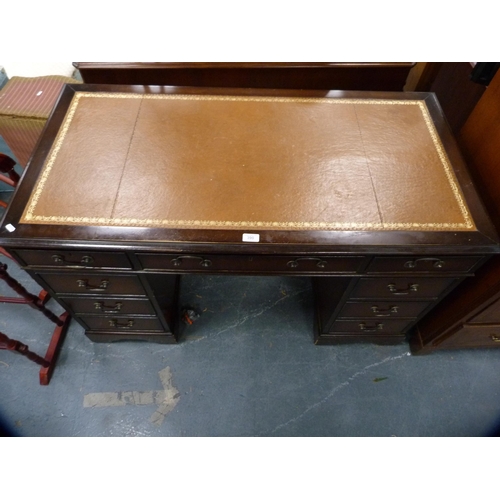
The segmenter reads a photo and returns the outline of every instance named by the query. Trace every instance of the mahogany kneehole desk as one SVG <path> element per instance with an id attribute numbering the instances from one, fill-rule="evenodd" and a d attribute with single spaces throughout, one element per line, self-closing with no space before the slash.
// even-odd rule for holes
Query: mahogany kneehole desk
<path id="1" fill-rule="evenodd" d="M 412 327 L 457 284 L 472 273 L 492 254 L 499 252 L 498 239 L 478 197 L 434 95 L 422 93 L 337 92 L 88 85 L 66 85 L 3 221 L 0 243 L 15 255 L 24 268 L 72 314 L 93 341 L 139 339 L 165 343 L 178 341 L 179 313 L 177 299 L 182 274 L 199 273 L 311 276 L 313 280 L 316 305 L 315 341 L 318 345 L 352 342 L 399 343 L 412 335 Z"/>

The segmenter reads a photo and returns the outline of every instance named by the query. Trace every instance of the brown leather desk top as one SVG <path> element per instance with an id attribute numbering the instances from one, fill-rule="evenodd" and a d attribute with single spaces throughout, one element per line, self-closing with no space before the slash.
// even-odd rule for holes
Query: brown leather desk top
<path id="1" fill-rule="evenodd" d="M 153 227 L 258 230 L 342 230 L 471 231 L 475 226 L 459 185 L 424 100 L 209 95 L 76 92 L 21 219 L 20 223 Z"/>

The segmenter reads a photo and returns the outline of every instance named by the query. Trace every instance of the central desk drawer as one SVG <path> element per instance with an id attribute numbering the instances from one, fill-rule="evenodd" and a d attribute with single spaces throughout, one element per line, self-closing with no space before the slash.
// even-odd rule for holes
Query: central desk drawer
<path id="1" fill-rule="evenodd" d="M 351 295 L 351 298 L 396 298 L 401 299 L 430 298 L 436 298 L 446 289 L 458 280 L 451 278 L 424 278 L 418 277 L 396 278 L 361 278 Z"/>
<path id="2" fill-rule="evenodd" d="M 341 273 L 356 273 L 363 265 L 366 258 L 359 256 L 290 256 L 254 255 L 192 254 L 188 255 L 176 254 L 162 254 L 142 253 L 137 255 L 143 269 L 150 270 L 170 270 L 182 272 L 198 272 L 202 271 L 211 272 L 264 272 L 281 274 L 296 273 L 318 274 Z"/>
<path id="3" fill-rule="evenodd" d="M 72 273 L 68 273 L 61 274 L 39 273 L 39 276 L 58 294 L 64 294 L 68 293 L 75 294 L 122 295 L 146 295 L 138 277 L 129 275 L 106 274 Z"/>

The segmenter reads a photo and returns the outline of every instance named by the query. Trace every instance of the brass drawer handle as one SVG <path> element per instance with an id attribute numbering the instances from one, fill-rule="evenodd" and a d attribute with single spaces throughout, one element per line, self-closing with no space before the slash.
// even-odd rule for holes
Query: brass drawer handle
<path id="1" fill-rule="evenodd" d="M 374 327 L 370 327 L 366 326 L 366 323 L 359 323 L 360 330 L 365 331 L 378 331 L 383 330 L 383 323 L 377 323 Z"/>
<path id="2" fill-rule="evenodd" d="M 380 309 L 376 306 L 372 306 L 371 309 L 375 316 L 380 317 L 387 317 L 392 316 L 390 315 L 394 313 L 394 314 L 398 313 L 398 306 L 392 306 L 386 309 Z"/>
<path id="3" fill-rule="evenodd" d="M 86 279 L 79 279 L 76 281 L 79 288 L 84 288 L 88 291 L 98 292 L 102 292 L 106 290 L 109 284 L 109 280 L 102 279 L 100 284 L 99 286 L 89 285 L 88 280 Z"/>
<path id="4" fill-rule="evenodd" d="M 175 258 L 171 260 L 171 262 L 174 266 L 178 267 L 182 265 L 182 261 L 185 259 L 196 259 L 200 260 L 199 264 L 203 267 L 208 267 L 212 265 L 212 263 L 210 260 L 200 256 L 183 255 Z"/>
<path id="5" fill-rule="evenodd" d="M 393 284 L 388 284 L 387 286 L 390 292 L 394 295 L 407 295 L 411 292 L 417 292 L 418 290 L 418 284 L 409 284 L 407 289 L 399 289 Z"/>
<path id="6" fill-rule="evenodd" d="M 416 268 L 419 262 L 427 261 L 430 262 L 434 262 L 433 267 L 436 268 L 441 268 L 443 267 L 445 263 L 441 260 L 437 258 L 420 258 L 411 260 L 405 262 L 404 267 L 412 269 Z"/>
<path id="7" fill-rule="evenodd" d="M 500 337 L 499 337 L 496 335 L 491 335 L 491 337 L 490 337 L 493 342 L 500 342 Z"/>
<path id="8" fill-rule="evenodd" d="M 134 325 L 134 320 L 130 319 L 125 324 L 121 324 L 117 322 L 119 321 L 112 319 L 114 320 L 109 320 L 109 326 L 115 328 L 125 329 L 132 328 Z"/>
<path id="9" fill-rule="evenodd" d="M 52 256 L 52 260 L 56 263 L 61 264 L 65 264 L 88 265 L 94 262 L 94 258 L 90 256 L 83 256 L 80 261 L 68 261 L 64 256 L 57 254 L 53 255 Z"/>
<path id="10" fill-rule="evenodd" d="M 316 267 L 321 268 L 325 268 L 327 264 L 327 262 L 319 258 L 311 257 L 299 257 L 294 260 L 287 262 L 287 266 L 292 268 L 296 268 L 299 267 L 300 262 L 299 261 L 309 260 L 310 261 L 316 261 Z"/>
<path id="11" fill-rule="evenodd" d="M 116 313 L 120 312 L 121 309 L 123 304 L 122 302 L 116 302 L 114 306 L 108 306 L 103 303 L 105 302 L 96 302 L 95 301 L 94 306 L 97 311 L 105 311 L 109 313 Z"/>

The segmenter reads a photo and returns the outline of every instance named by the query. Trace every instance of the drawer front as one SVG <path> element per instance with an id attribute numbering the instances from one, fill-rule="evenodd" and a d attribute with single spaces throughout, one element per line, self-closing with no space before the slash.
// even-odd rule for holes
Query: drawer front
<path id="1" fill-rule="evenodd" d="M 118 252 L 94 252 L 55 250 L 51 251 L 41 250 L 22 249 L 14 251 L 28 266 L 32 266 L 66 268 L 96 268 L 133 269 L 129 261 L 126 254 Z"/>
<path id="2" fill-rule="evenodd" d="M 466 256 L 458 257 L 448 256 L 426 257 L 414 257 L 409 256 L 405 257 L 375 257 L 367 268 L 367 273 L 389 273 L 393 272 L 404 273 L 451 273 L 465 273 L 470 271 L 482 258 L 477 256 Z"/>
<path id="3" fill-rule="evenodd" d="M 393 298 L 404 299 L 427 298 L 436 298 L 457 279 L 449 278 L 424 278 L 418 277 L 398 278 L 364 278 L 360 279 L 351 295 L 352 298 Z"/>
<path id="4" fill-rule="evenodd" d="M 251 255 L 216 255 L 212 254 L 192 255 L 139 253 L 137 256 L 143 268 L 150 270 L 169 270 L 183 272 L 198 272 L 202 271 L 211 272 L 266 272 L 280 274 L 297 273 L 317 274 L 340 273 L 356 273 L 363 265 L 365 261 L 364 257 L 333 256 L 323 257 Z"/>
<path id="5" fill-rule="evenodd" d="M 94 298 L 70 297 L 64 297 L 63 300 L 74 313 L 79 314 L 103 314 L 110 315 L 131 314 L 146 315 L 155 314 L 155 310 L 148 299 L 133 299 L 92 297 Z"/>
<path id="6" fill-rule="evenodd" d="M 323 334 L 317 337 L 315 340 L 316 345 L 328 345 L 351 344 L 362 343 L 366 344 L 368 343 L 378 345 L 397 345 L 406 341 L 406 336 L 393 334 L 385 335 L 362 335 L 345 333 L 345 334 L 340 333 L 338 334 Z"/>
<path id="7" fill-rule="evenodd" d="M 394 301 L 390 302 L 371 301 L 369 302 L 347 302 L 339 313 L 339 318 L 359 317 L 372 318 L 417 318 L 428 306 L 430 302 L 398 302 Z"/>
<path id="8" fill-rule="evenodd" d="M 486 308 L 473 318 L 467 322 L 469 323 L 500 323 L 500 300 L 497 300 Z"/>
<path id="9" fill-rule="evenodd" d="M 486 347 L 495 348 L 500 348 L 500 323 L 496 324 L 484 325 L 477 325 L 465 324 L 457 331 L 447 338 L 442 341 L 438 339 L 432 343 L 434 346 L 445 349 L 458 348 Z"/>
<path id="10" fill-rule="evenodd" d="M 82 294 L 117 295 L 121 294 L 126 295 L 146 295 L 141 283 L 137 276 L 128 276 L 109 274 L 68 273 L 60 274 L 39 273 L 39 276 L 58 294 L 74 293 Z"/>
<path id="11" fill-rule="evenodd" d="M 90 330 L 101 330 L 117 332 L 136 331 L 164 331 L 163 327 L 157 317 L 148 318 L 126 317 L 86 316 L 79 316 L 79 319 L 85 323 Z"/>
<path id="12" fill-rule="evenodd" d="M 351 332 L 359 334 L 370 334 L 370 335 L 395 333 L 396 334 L 400 334 L 414 321 L 404 320 L 392 320 L 382 319 L 378 320 L 370 319 L 365 319 L 361 320 L 336 320 L 328 330 L 332 333 Z"/>

